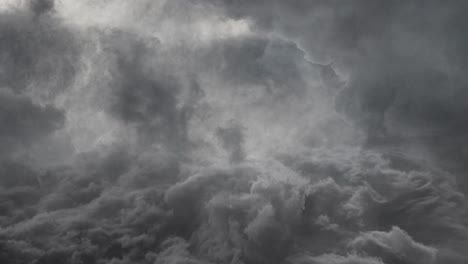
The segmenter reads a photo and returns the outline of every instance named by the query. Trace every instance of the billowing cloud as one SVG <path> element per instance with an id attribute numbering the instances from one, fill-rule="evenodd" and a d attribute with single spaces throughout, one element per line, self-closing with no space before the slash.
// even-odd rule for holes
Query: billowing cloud
<path id="1" fill-rule="evenodd" d="M 135 1 L 112 0 L 99 2 L 34 0 L 13 2 L 0 0 L 0 195 L 0 263 L 140 264 L 213 263 L 252 264 L 288 263 L 341 264 L 416 264 L 467 263 L 468 215 L 464 157 L 466 82 L 466 35 L 463 31 L 465 2 L 446 2 L 389 1 L 377 4 L 364 1 Z"/>

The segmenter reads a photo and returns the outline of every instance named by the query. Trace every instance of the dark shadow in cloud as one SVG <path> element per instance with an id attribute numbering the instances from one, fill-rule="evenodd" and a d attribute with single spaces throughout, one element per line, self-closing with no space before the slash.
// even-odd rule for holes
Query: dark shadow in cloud
<path id="1" fill-rule="evenodd" d="M 231 121 L 227 127 L 220 127 L 217 129 L 216 134 L 221 142 L 223 147 L 229 154 L 229 160 L 234 163 L 242 162 L 245 158 L 245 154 L 243 148 L 244 140 L 243 127 L 235 122 L 236 121 Z"/>
<path id="2" fill-rule="evenodd" d="M 0 151 L 0 155 L 4 156 L 12 154 L 17 148 L 28 147 L 34 142 L 46 136 L 50 133 L 63 126 L 64 120 L 64 116 L 61 111 L 50 105 L 42 106 L 33 103 L 29 97 L 18 95 L 11 91 L 5 89 L 0 92 L 0 140 L 2 147 Z"/>
<path id="3" fill-rule="evenodd" d="M 55 4 L 55 0 L 31 0 L 30 3 L 31 10 L 37 15 L 40 15 L 47 12 L 52 10 L 53 9 Z"/>
<path id="4" fill-rule="evenodd" d="M 199 59 L 208 69 L 212 68 L 218 73 L 216 77 L 221 78 L 223 82 L 229 84 L 228 88 L 238 90 L 245 89 L 246 95 L 250 92 L 264 93 L 263 100 L 279 100 L 293 96 L 304 94 L 308 88 L 301 68 L 315 67 L 304 59 L 304 52 L 300 50 L 294 42 L 278 38 L 268 37 L 258 35 L 252 36 L 248 35 L 235 38 L 230 38 L 213 41 L 203 52 L 207 54 Z"/>
<path id="5" fill-rule="evenodd" d="M 2 69 L 0 72 L 0 84 L 20 92 L 30 89 L 42 96 L 49 98 L 64 90 L 69 87 L 72 83 L 77 73 L 80 64 L 79 57 L 80 49 L 79 34 L 73 32 L 61 23 L 60 19 L 52 15 L 44 14 L 45 16 L 40 19 L 36 19 L 29 13 L 23 10 L 3 11 L 0 21 L 0 61 L 2 65 Z M 34 1 L 32 3 L 50 2 L 48 1 Z"/>
<path id="6" fill-rule="evenodd" d="M 110 100 L 107 110 L 116 118 L 125 124 L 136 128 L 145 145 L 157 142 L 165 146 L 168 150 L 181 155 L 183 150 L 190 147 L 187 134 L 188 124 L 193 114 L 194 107 L 203 96 L 203 92 L 200 88 L 195 77 L 185 76 L 183 72 L 172 71 L 172 65 L 165 63 L 166 58 L 157 39 L 148 40 L 127 32 L 116 31 L 109 34 L 103 34 L 102 40 L 106 48 L 105 51 L 108 56 L 115 58 L 115 65 L 109 65 L 114 76 L 110 89 Z M 185 102 L 181 98 L 184 92 L 188 93 L 188 98 Z"/>

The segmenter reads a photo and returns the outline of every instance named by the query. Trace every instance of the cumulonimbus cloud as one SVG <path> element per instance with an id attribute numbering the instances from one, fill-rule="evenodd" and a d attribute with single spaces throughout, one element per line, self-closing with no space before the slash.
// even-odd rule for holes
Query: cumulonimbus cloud
<path id="1" fill-rule="evenodd" d="M 31 0 L 0 4 L 0 263 L 97 263 L 216 263 L 413 264 L 466 263 L 468 239 L 467 206 L 464 173 L 465 109 L 466 35 L 463 31 L 465 2 L 418 1 L 374 3 L 363 1 L 143 1 L 59 1 Z"/>

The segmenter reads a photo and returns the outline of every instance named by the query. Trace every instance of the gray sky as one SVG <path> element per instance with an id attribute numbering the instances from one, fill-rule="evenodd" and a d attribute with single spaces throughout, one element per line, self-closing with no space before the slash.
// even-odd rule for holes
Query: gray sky
<path id="1" fill-rule="evenodd" d="M 0 0 L 0 263 L 141 264 L 223 263 L 240 264 L 418 264 L 467 263 L 468 229 L 467 187 L 468 129 L 468 39 L 467 1 L 409 1 L 203 0 L 199 1 L 165 0 L 78 0 Z"/>

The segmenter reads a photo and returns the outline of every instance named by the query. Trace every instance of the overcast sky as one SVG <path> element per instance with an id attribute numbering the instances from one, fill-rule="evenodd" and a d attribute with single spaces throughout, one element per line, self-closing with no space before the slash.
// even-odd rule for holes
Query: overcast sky
<path id="1" fill-rule="evenodd" d="M 468 15 L 468 0 L 400 0 L 289 0 L 0 0 L 0 263 L 11 264 L 353 264 L 468 264 L 468 177 Z"/>

